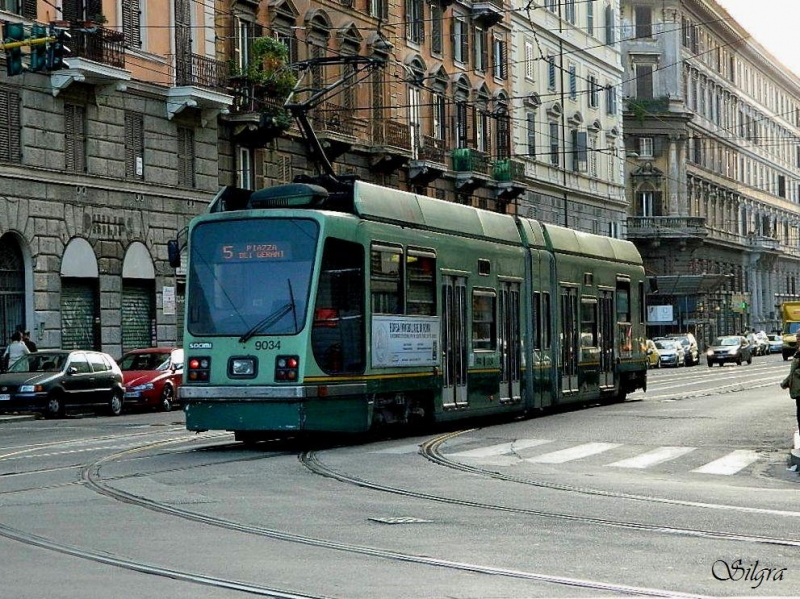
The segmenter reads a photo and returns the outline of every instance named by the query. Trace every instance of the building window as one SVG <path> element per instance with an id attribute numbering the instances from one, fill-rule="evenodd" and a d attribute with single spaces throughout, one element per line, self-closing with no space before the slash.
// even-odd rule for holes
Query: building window
<path id="1" fill-rule="evenodd" d="M 85 106 L 69 104 L 64 104 L 65 131 L 65 167 L 67 171 L 77 173 L 86 173 L 86 110 Z"/>
<path id="2" fill-rule="evenodd" d="M 555 56 L 549 55 L 546 60 L 547 61 L 548 75 L 548 89 L 552 91 L 556 90 L 556 73 Z"/>
<path id="3" fill-rule="evenodd" d="M 593 75 L 589 75 L 589 106 L 593 108 L 597 108 L 599 104 L 598 93 L 598 88 L 597 77 Z"/>
<path id="4" fill-rule="evenodd" d="M 144 179 L 144 162 L 143 158 L 144 142 L 144 119 L 142 114 L 137 113 L 127 112 L 125 115 L 125 141 L 126 163 L 126 178 L 133 179 Z"/>
<path id="5" fill-rule="evenodd" d="M 572 167 L 574 172 L 585 172 L 587 169 L 587 133 L 575 130 L 572 130 L 571 134 L 572 140 L 572 153 L 573 163 Z"/>
<path id="6" fill-rule="evenodd" d="M 545 0 L 544 5 L 545 3 L 545 8 L 551 12 L 556 13 L 558 9 L 558 1 L 560 0 Z"/>
<path id="7" fill-rule="evenodd" d="M 435 92 L 432 95 L 433 118 L 432 123 L 432 138 L 439 140 L 444 140 L 444 130 L 446 115 L 446 102 L 444 94 Z"/>
<path id="8" fill-rule="evenodd" d="M 244 71 L 250 63 L 250 50 L 254 36 L 253 29 L 253 23 L 242 19 L 236 18 L 236 36 L 234 49 L 236 65 L 240 71 Z"/>
<path id="9" fill-rule="evenodd" d="M 406 0 L 405 6 L 406 8 L 406 39 L 413 43 L 424 43 L 424 5 L 422 0 Z"/>
<path id="10" fill-rule="evenodd" d="M 125 46 L 131 48 L 142 48 L 141 23 L 141 0 L 122 0 L 122 28 Z"/>
<path id="11" fill-rule="evenodd" d="M 617 94 L 616 87 L 610 84 L 606 86 L 606 111 L 608 115 L 617 115 Z"/>
<path id="12" fill-rule="evenodd" d="M 594 0 L 586 0 L 587 16 L 587 20 L 586 31 L 588 36 L 594 36 L 594 31 L 595 27 L 594 20 L 595 15 L 594 10 Z"/>
<path id="13" fill-rule="evenodd" d="M 568 68 L 569 76 L 569 93 L 570 99 L 574 100 L 577 99 L 577 68 L 575 64 L 570 64 Z"/>
<path id="14" fill-rule="evenodd" d="M 488 41 L 488 36 L 486 30 L 480 27 L 476 27 L 474 33 L 474 66 L 476 71 L 480 72 L 484 72 L 488 65 L 488 49 L 487 45 Z"/>
<path id="15" fill-rule="evenodd" d="M 536 156 L 536 139 L 535 135 L 536 125 L 536 112 L 528 112 L 526 116 L 527 128 L 527 155 L 532 158 Z"/>
<path id="16" fill-rule="evenodd" d="M 254 170 L 253 149 L 240 146 L 237 150 L 237 185 L 239 188 L 253 190 Z"/>
<path id="17" fill-rule="evenodd" d="M 463 16 L 459 15 L 453 17 L 452 25 L 453 29 L 453 59 L 457 62 L 466 64 L 468 60 L 469 46 L 468 42 L 469 38 L 469 33 L 466 20 Z"/>
<path id="18" fill-rule="evenodd" d="M 639 156 L 642 158 L 654 158 L 654 138 L 650 137 L 639 137 Z"/>
<path id="19" fill-rule="evenodd" d="M 177 131 L 178 151 L 178 185 L 186 187 L 195 187 L 195 153 L 194 130 L 187 127 L 178 127 Z"/>
<path id="20" fill-rule="evenodd" d="M 385 20 L 389 18 L 389 13 L 388 0 L 369 0 L 369 6 L 370 16 L 380 19 Z"/>
<path id="21" fill-rule="evenodd" d="M 652 38 L 653 31 L 652 22 L 652 9 L 648 6 L 638 6 L 634 8 L 635 22 L 635 38 Z"/>
<path id="22" fill-rule="evenodd" d="M 635 68 L 636 72 L 636 95 L 637 99 L 653 99 L 653 73 L 654 69 L 653 65 L 646 64 L 648 65 L 637 64 Z"/>
<path id="23" fill-rule="evenodd" d="M 5 88 L 0 87 L 0 161 L 7 162 L 21 162 L 20 119 L 20 97 L 18 92 Z"/>
<path id="24" fill-rule="evenodd" d="M 493 74 L 496 79 L 501 80 L 507 80 L 507 43 L 504 39 L 494 38 L 493 43 Z"/>
<path id="25" fill-rule="evenodd" d="M 549 129 L 550 161 L 551 165 L 556 166 L 560 166 L 559 153 L 559 123 L 555 122 L 549 122 Z"/>
<path id="26" fill-rule="evenodd" d="M 649 217 L 659 216 L 661 213 L 661 192 L 650 189 L 643 189 L 637 192 L 635 210 L 636 208 L 636 216 Z"/>
<path id="27" fill-rule="evenodd" d="M 526 40 L 524 43 L 524 52 L 525 66 L 524 70 L 526 79 L 533 81 L 535 78 L 535 59 L 534 46 L 532 41 Z"/>
<path id="28" fill-rule="evenodd" d="M 616 42 L 615 27 L 615 14 L 611 5 L 606 5 L 604 10 L 605 32 L 605 43 L 610 46 Z"/>
<path id="29" fill-rule="evenodd" d="M 431 52 L 435 54 L 441 55 L 443 48 L 443 16 L 441 4 L 434 2 L 430 4 L 431 16 Z"/>
<path id="30" fill-rule="evenodd" d="M 568 22 L 574 25 L 576 22 L 576 17 L 575 0 L 563 0 L 564 4 L 565 18 Z"/>

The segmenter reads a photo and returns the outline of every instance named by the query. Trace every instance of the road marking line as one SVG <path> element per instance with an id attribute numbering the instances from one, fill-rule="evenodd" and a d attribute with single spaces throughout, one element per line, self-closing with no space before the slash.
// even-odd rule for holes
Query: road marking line
<path id="1" fill-rule="evenodd" d="M 701 467 L 691 471 L 696 473 L 726 475 L 731 475 L 736 473 L 759 459 L 758 455 L 755 451 L 749 450 L 736 450 L 719 459 L 711 462 Z"/>
<path id="2" fill-rule="evenodd" d="M 559 451 L 548 453 L 538 456 L 526 459 L 525 461 L 536 463 L 547 463 L 556 464 L 578 459 L 604 452 L 621 446 L 621 444 L 609 443 L 587 443 Z"/>
<path id="3" fill-rule="evenodd" d="M 643 469 L 655 465 L 680 457 L 695 450 L 693 447 L 662 447 L 628 459 L 622 460 L 605 465 L 607 466 L 614 467 Z"/>
<path id="4" fill-rule="evenodd" d="M 533 439 L 521 439 L 506 443 L 449 454 L 449 457 L 457 457 L 480 458 L 504 455 L 513 453 L 520 450 L 552 442 L 551 440 Z"/>

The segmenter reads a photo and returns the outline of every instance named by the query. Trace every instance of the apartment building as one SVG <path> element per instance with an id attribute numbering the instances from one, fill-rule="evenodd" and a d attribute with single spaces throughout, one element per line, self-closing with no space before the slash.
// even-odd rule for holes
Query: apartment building
<path id="1" fill-rule="evenodd" d="M 800 292 L 800 99 L 800 79 L 773 57 L 713 0 L 622 0 L 623 60 L 626 72 L 624 124 L 627 154 L 626 183 L 631 202 L 628 235 L 638 246 L 659 289 L 650 296 L 649 305 L 667 307 L 651 324 L 651 331 L 693 330 L 699 339 L 753 328 L 771 330 L 780 325 L 776 304 Z"/>
<path id="2" fill-rule="evenodd" d="M 620 236 L 627 214 L 628 202 L 624 189 L 622 113 L 619 100 L 623 74 L 618 35 L 618 5 L 616 1 L 547 1 L 526 2 L 515 0 L 512 10 L 514 126 L 514 157 L 523 163 L 529 189 L 519 201 L 519 211 L 524 215 L 598 234 Z"/>
<path id="3" fill-rule="evenodd" d="M 6 340 L 14 330 L 29 329 L 40 348 L 99 348 L 118 356 L 130 348 L 180 341 L 181 287 L 175 271 L 166 264 L 166 244 L 216 193 L 220 184 L 217 156 L 219 114 L 228 111 L 234 99 L 226 92 L 226 64 L 217 61 L 214 5 L 186 0 L 7 0 L 0 2 L 0 22 L 21 24 L 29 40 L 34 23 L 57 25 L 69 32 L 66 68 L 7 75 L 6 65 L 0 65 L 0 332 Z M 31 48 L 25 47 L 22 58 L 27 66 Z"/>

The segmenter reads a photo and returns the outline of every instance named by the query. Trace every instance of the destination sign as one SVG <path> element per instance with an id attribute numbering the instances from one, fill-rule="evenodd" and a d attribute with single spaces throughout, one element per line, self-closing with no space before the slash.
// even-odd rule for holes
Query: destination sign
<path id="1" fill-rule="evenodd" d="M 223 262 L 232 261 L 241 261 L 280 260 L 289 259 L 291 256 L 291 248 L 284 244 L 268 243 L 237 243 L 235 244 L 224 244 L 219 247 L 219 257 Z"/>

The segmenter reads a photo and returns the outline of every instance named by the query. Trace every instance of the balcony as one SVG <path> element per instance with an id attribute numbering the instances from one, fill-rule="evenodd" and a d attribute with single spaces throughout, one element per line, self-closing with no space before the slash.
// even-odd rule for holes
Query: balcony
<path id="1" fill-rule="evenodd" d="M 653 217 L 627 217 L 628 239 L 635 240 L 650 240 L 656 246 L 660 244 L 662 240 L 674 240 L 682 245 L 694 244 L 707 238 L 709 233 L 706 227 L 705 217 L 655 216 Z"/>
<path id="2" fill-rule="evenodd" d="M 505 13 L 503 6 L 503 0 L 473 0 L 472 5 L 472 19 L 478 24 L 484 27 L 488 28 L 501 22 Z"/>
<path id="3" fill-rule="evenodd" d="M 131 78 L 130 72 L 125 69 L 124 35 L 120 32 L 100 27 L 85 28 L 71 27 L 70 32 L 71 39 L 69 43 L 71 55 L 66 61 L 68 68 L 53 72 L 50 76 L 53 96 L 57 95 L 72 84 L 77 82 L 103 86 L 112 86 L 121 91 L 125 89 L 127 83 Z"/>
<path id="4" fill-rule="evenodd" d="M 777 239 L 760 235 L 751 235 L 753 234 L 747 236 L 747 243 L 750 250 L 756 253 L 769 252 L 776 252 L 780 250 L 780 243 Z"/>
<path id="5" fill-rule="evenodd" d="M 453 165 L 453 169 L 455 172 L 455 187 L 461 193 L 469 194 L 479 187 L 487 187 L 491 181 L 489 174 L 489 156 L 484 152 L 471 148 L 458 148 L 452 151 Z"/>
<path id="6" fill-rule="evenodd" d="M 516 198 L 527 190 L 525 171 L 525 165 L 523 162 L 509 158 L 496 160 L 493 165 L 493 176 L 497 186 L 496 193 L 497 200 L 510 201 Z"/>
<path id="7" fill-rule="evenodd" d="M 372 167 L 384 172 L 393 172 L 412 157 L 411 142 L 411 132 L 409 126 L 403 123 L 391 120 L 376 120 L 372 126 L 373 138 L 373 145 L 370 150 L 373 156 Z"/>
<path id="8" fill-rule="evenodd" d="M 174 61 L 174 76 L 175 86 L 169 89 L 167 95 L 167 110 L 169 120 L 187 108 L 195 108 L 200 110 L 202 115 L 201 120 L 204 127 L 209 119 L 214 118 L 222 112 L 227 112 L 233 102 L 233 98 L 225 92 L 228 76 L 227 64 L 198 54 L 188 54 L 173 57 Z"/>
<path id="9" fill-rule="evenodd" d="M 446 148 L 444 140 L 435 138 L 431 136 L 423 135 L 420 138 L 420 145 L 416 150 L 416 156 L 410 160 L 408 164 L 409 172 L 409 180 L 414 184 L 420 186 L 426 186 L 439 177 L 447 170 L 446 161 Z"/>
<path id="10" fill-rule="evenodd" d="M 311 111 L 310 118 L 312 126 L 330 161 L 334 160 L 351 149 L 356 140 L 355 133 L 355 124 L 350 110 L 331 102 L 324 102 Z"/>
<path id="11" fill-rule="evenodd" d="M 233 102 L 230 111 L 225 120 L 231 125 L 233 137 L 237 144 L 250 147 L 263 147 L 269 142 L 283 134 L 291 125 L 293 120 L 290 113 L 283 106 L 283 100 L 277 98 L 270 88 L 252 83 L 246 76 L 230 77 L 228 90 L 233 96 Z"/>

